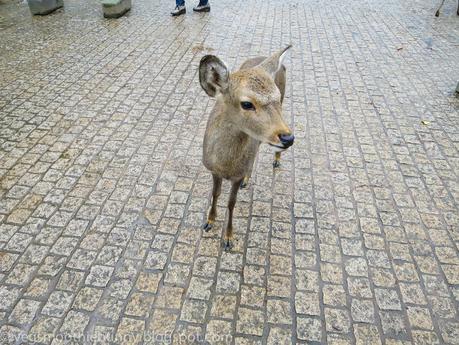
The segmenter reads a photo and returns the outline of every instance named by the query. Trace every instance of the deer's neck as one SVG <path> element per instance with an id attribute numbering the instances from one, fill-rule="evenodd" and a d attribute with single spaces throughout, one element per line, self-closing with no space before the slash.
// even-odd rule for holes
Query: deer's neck
<path id="1" fill-rule="evenodd" d="M 204 152 L 203 161 L 205 166 L 213 173 L 228 179 L 237 179 L 242 178 L 247 175 L 247 172 L 250 168 L 257 151 L 258 143 L 244 132 L 237 126 L 229 120 L 231 118 L 225 109 L 220 108 L 218 102 L 209 120 L 204 141 Z"/>
<path id="2" fill-rule="evenodd" d="M 245 133 L 235 124 L 229 120 L 232 117 L 224 111 L 216 116 L 216 121 L 218 136 L 221 143 L 231 151 L 243 151 L 250 141 L 250 137 Z"/>

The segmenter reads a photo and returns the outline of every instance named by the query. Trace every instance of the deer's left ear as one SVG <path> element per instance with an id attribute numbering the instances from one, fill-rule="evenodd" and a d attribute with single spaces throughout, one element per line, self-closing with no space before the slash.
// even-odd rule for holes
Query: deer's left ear
<path id="1" fill-rule="evenodd" d="M 293 45 L 288 45 L 288 46 L 277 52 L 262 62 L 259 66 L 260 67 L 273 76 L 275 75 L 277 71 L 281 68 L 283 61 L 286 55 L 288 48 L 289 50 L 292 46 Z"/>
<path id="2" fill-rule="evenodd" d="M 229 78 L 229 72 L 227 67 L 224 62 L 217 57 L 213 55 L 206 55 L 201 59 L 199 69 L 199 75 L 200 83 L 205 92 L 211 97 L 215 97 L 218 92 L 223 93 L 227 90 L 228 86 Z"/>

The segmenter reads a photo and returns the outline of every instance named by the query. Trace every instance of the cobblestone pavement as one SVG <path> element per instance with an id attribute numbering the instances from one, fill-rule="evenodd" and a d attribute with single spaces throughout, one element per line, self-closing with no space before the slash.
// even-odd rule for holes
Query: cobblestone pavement
<path id="1" fill-rule="evenodd" d="M 459 79 L 459 24 L 453 1 L 448 1 L 439 19 L 434 17 L 436 1 L 316 0 L 213 0 L 210 14 L 191 13 L 173 20 L 168 14 L 174 1 L 135 0 L 130 14 L 118 20 L 103 20 L 99 1 L 65 0 L 65 9 L 44 17 L 31 17 L 25 3 L 0 2 L 0 327 L 2 344 L 168 343 L 173 332 L 174 344 L 204 343 L 204 337 L 211 344 L 459 344 L 458 302 L 459 298 L 459 102 L 453 92 Z M 229 185 L 225 182 L 217 226 L 208 234 L 200 230 L 210 198 L 211 177 L 201 164 L 201 147 L 207 116 L 213 103 L 199 87 L 197 72 L 198 61 L 205 53 L 215 53 L 234 67 L 249 57 L 268 54 L 289 43 L 295 46 L 287 59 L 288 81 L 284 112 L 297 137 L 296 143 L 283 157 L 281 169 L 273 171 L 271 149 L 262 147 L 249 188 L 240 192 L 235 212 L 236 242 L 232 253 L 222 252 L 221 241 Z"/>

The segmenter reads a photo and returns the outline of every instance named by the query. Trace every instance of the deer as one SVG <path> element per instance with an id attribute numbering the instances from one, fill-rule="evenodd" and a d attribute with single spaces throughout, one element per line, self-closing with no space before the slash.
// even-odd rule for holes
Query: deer
<path id="1" fill-rule="evenodd" d="M 245 187 L 252 173 L 253 166 L 261 143 L 266 143 L 273 147 L 275 154 L 273 165 L 276 169 L 280 164 L 281 153 L 293 145 L 294 137 L 290 128 L 284 121 L 282 111 L 282 105 L 285 93 L 286 79 L 286 69 L 282 62 L 291 45 L 290 45 L 268 57 L 257 57 L 246 60 L 237 71 L 231 73 L 225 63 L 215 55 L 206 55 L 201 59 L 199 67 L 199 78 L 201 86 L 208 96 L 215 98 L 215 104 L 211 111 L 208 119 L 203 142 L 203 165 L 211 172 L 213 181 L 211 206 L 203 229 L 207 232 L 211 230 L 217 215 L 217 201 L 221 193 L 222 179 L 231 181 L 231 189 L 227 206 L 228 210 L 228 217 L 224 234 L 223 246 L 226 252 L 233 248 L 233 212 L 239 189 Z"/>

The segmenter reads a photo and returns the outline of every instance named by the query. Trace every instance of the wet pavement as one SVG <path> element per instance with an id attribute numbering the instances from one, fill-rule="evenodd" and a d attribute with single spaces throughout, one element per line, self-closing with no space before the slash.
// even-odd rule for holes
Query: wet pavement
<path id="1" fill-rule="evenodd" d="M 157 343 L 202 344 L 459 344 L 459 101 L 453 92 L 459 80 L 459 24 L 454 1 L 447 1 L 439 18 L 434 17 L 437 1 L 235 0 L 213 0 L 210 14 L 192 14 L 190 1 L 186 16 L 170 18 L 173 1 L 135 0 L 130 14 L 117 20 L 104 19 L 99 1 L 65 0 L 65 8 L 45 17 L 31 17 L 25 3 L 1 0 L 0 9 L 0 344 L 152 344 Z M 290 43 L 294 46 L 285 62 L 288 76 L 284 115 L 296 135 L 295 145 L 283 155 L 281 168 L 273 170 L 271 148 L 262 145 L 248 189 L 241 190 L 235 212 L 235 248 L 226 254 L 221 245 L 229 183 L 224 183 L 217 225 L 207 234 L 200 229 L 209 205 L 212 179 L 201 163 L 202 140 L 208 114 L 214 102 L 199 87 L 197 67 L 203 54 L 216 54 L 234 69 L 247 58 L 273 52 Z"/>

